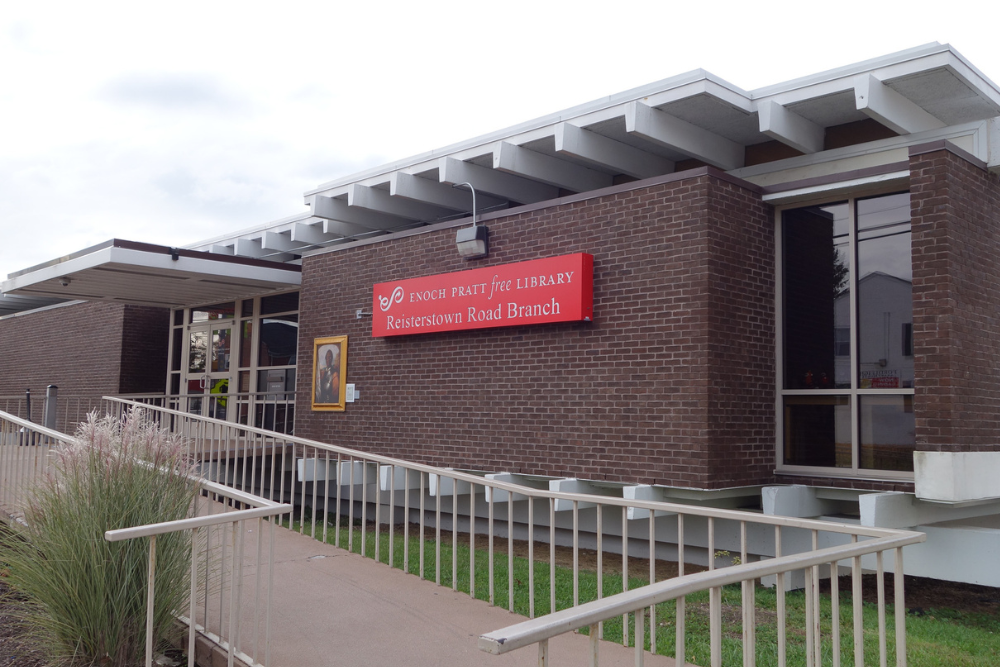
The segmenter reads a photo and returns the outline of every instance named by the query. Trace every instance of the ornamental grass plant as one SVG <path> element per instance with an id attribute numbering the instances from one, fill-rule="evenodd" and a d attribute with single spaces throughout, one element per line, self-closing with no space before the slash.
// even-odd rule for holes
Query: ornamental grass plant
<path id="1" fill-rule="evenodd" d="M 8 583 L 26 596 L 29 616 L 54 664 L 124 667 L 142 664 L 145 647 L 146 600 L 149 539 L 143 538 L 111 543 L 104 539 L 105 531 L 189 517 L 197 493 L 184 440 L 155 427 L 138 408 L 119 418 L 90 415 L 77 431 L 75 444 L 64 447 L 55 456 L 54 471 L 30 493 L 25 510 L 26 528 L 0 542 L 0 561 L 7 563 Z M 164 534 L 157 539 L 155 587 L 154 635 L 158 644 L 168 638 L 175 612 L 187 604 L 190 557 L 190 533 Z"/>

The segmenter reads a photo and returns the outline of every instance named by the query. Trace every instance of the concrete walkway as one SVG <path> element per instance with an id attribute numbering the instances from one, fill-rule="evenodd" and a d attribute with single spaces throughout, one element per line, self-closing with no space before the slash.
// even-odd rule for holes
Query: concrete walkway
<path id="1" fill-rule="evenodd" d="M 530 647 L 495 657 L 477 649 L 478 636 L 516 623 L 525 618 L 409 574 L 287 530 L 277 528 L 275 548 L 274 595 L 271 626 L 271 664 L 266 667 L 326 667 L 332 665 L 498 667 L 537 665 L 537 648 Z M 588 637 L 571 633 L 550 641 L 550 665 L 588 665 Z M 599 646 L 601 666 L 635 665 L 635 651 L 606 641 Z M 645 665 L 674 667 L 673 659 L 645 654 Z"/>

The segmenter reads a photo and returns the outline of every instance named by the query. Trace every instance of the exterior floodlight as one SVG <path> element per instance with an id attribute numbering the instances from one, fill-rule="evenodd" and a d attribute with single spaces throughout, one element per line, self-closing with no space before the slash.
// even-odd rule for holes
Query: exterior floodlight
<path id="1" fill-rule="evenodd" d="M 488 234 L 488 228 L 484 226 L 472 226 L 459 229 L 456 236 L 456 243 L 460 256 L 466 259 L 473 259 L 487 257 L 489 249 Z"/>
<path id="2" fill-rule="evenodd" d="M 484 258 L 488 256 L 489 246 L 488 227 L 476 225 L 476 195 L 474 187 L 468 181 L 452 185 L 456 188 L 467 186 L 472 193 L 473 202 L 472 213 L 472 226 L 459 229 L 456 236 L 456 243 L 460 256 L 466 259 L 473 259 Z"/>

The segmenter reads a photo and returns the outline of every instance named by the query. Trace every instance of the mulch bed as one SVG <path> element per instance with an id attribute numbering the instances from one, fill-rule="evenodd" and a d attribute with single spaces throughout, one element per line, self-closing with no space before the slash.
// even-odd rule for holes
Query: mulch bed
<path id="1" fill-rule="evenodd" d="M 24 621 L 23 599 L 9 589 L 3 580 L 0 571 L 0 667 L 46 667 L 48 663 L 39 652 L 31 635 L 30 629 Z"/>

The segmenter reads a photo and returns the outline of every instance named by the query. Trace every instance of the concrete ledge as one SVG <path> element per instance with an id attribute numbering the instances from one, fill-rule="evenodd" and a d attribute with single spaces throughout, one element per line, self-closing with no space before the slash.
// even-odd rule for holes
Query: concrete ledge
<path id="1" fill-rule="evenodd" d="M 930 501 L 954 503 L 976 501 L 1000 498 L 1000 452 L 950 452 L 916 451 L 914 457 L 915 493 L 917 498 Z"/>
<path id="2" fill-rule="evenodd" d="M 228 667 L 228 652 L 200 632 L 196 632 L 195 645 L 195 659 L 198 667 Z M 184 622 L 175 618 L 174 625 L 174 630 L 178 638 L 176 642 L 170 641 L 174 648 L 187 652 L 189 626 Z M 234 667 L 253 667 L 236 655 L 234 659 Z"/>

